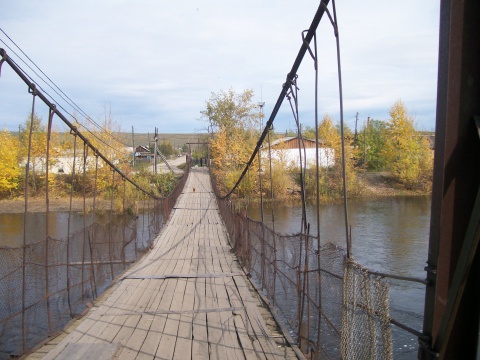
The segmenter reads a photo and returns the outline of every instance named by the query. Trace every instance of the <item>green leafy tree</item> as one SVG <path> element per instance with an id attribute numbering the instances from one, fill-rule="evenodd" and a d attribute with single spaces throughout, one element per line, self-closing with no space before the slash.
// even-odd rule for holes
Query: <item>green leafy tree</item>
<path id="1" fill-rule="evenodd" d="M 175 153 L 175 151 L 171 143 L 167 141 L 168 142 L 164 142 L 159 145 L 159 150 L 164 156 L 168 156 L 176 154 Z"/>
<path id="2" fill-rule="evenodd" d="M 387 160 L 385 157 L 386 132 L 387 126 L 386 122 L 378 120 L 370 120 L 364 129 L 359 135 L 359 139 L 358 143 L 359 149 L 365 157 L 365 164 L 368 169 L 378 171 L 384 170 L 387 166 Z"/>

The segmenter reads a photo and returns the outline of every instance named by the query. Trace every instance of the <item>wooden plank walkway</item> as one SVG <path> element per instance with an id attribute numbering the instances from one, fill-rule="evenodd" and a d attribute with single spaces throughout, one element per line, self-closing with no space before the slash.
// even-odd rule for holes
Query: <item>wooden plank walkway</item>
<path id="1" fill-rule="evenodd" d="M 296 358 L 292 350 L 275 342 L 250 291 L 248 282 L 231 251 L 210 183 L 208 169 L 202 168 L 193 168 L 167 225 L 156 240 L 154 247 L 140 262 L 135 265 L 110 289 L 109 294 L 99 301 L 69 334 L 54 345 L 47 346 L 28 357 L 33 358 L 45 355 L 44 359 L 256 359 L 275 359 Z"/>

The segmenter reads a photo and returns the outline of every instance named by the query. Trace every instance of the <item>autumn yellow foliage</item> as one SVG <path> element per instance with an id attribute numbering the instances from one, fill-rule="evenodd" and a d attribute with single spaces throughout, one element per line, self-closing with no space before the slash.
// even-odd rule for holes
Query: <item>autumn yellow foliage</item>
<path id="1" fill-rule="evenodd" d="M 210 156 L 212 160 L 212 171 L 217 179 L 219 187 L 224 193 L 232 189 L 246 165 L 254 149 L 259 136 L 259 110 L 253 102 L 253 93 L 250 89 L 238 94 L 232 90 L 227 92 L 213 93 L 210 100 L 206 102 L 206 108 L 201 112 L 204 118 L 208 121 L 212 136 L 210 140 Z M 246 197 L 256 187 L 255 177 L 245 177 L 238 189 L 239 195 Z M 250 169 L 256 169 L 258 165 L 254 163 Z"/>
<path id="2" fill-rule="evenodd" d="M 429 142 L 425 137 L 421 137 L 415 130 L 413 117 L 409 115 L 407 109 L 400 99 L 390 108 L 390 118 L 387 124 L 386 131 L 386 140 L 384 150 L 384 154 L 388 168 L 396 178 L 410 188 L 418 188 L 421 184 L 423 179 L 431 176 L 433 163 L 433 158 L 430 153 Z"/>
<path id="3" fill-rule="evenodd" d="M 19 186 L 21 173 L 18 162 L 19 158 L 19 142 L 18 138 L 12 136 L 7 130 L 0 131 L 0 159 L 2 159 L 0 162 L 0 194 L 4 196 L 8 196 L 17 190 Z"/>

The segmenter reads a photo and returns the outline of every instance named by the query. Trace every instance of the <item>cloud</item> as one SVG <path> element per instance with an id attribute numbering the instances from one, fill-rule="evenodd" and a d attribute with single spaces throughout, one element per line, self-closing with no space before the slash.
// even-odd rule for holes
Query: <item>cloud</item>
<path id="1" fill-rule="evenodd" d="M 1 27 L 71 98 L 93 117 L 101 116 L 107 105 L 125 130 L 135 125 L 137 132 L 146 132 L 158 127 L 164 132 L 192 132 L 205 126 L 197 120 L 211 93 L 232 88 L 237 92 L 247 88 L 255 90 L 257 100 L 266 102 L 265 113 L 268 118 L 301 44 L 301 30 L 308 29 L 319 1 L 301 0 L 294 3 L 286 0 L 274 2 L 246 0 L 241 2 L 228 2 L 216 0 L 178 1 L 168 4 L 151 0 L 131 1 L 95 1 L 67 2 L 56 0 L 33 2 L 19 0 L 4 4 L 0 18 Z M 381 119 L 388 118 L 388 109 L 399 97 L 416 113 L 418 122 L 424 129 L 434 128 L 438 42 L 438 3 L 432 0 L 417 2 L 410 0 L 394 3 L 375 0 L 361 2 L 346 0 L 337 4 L 340 35 L 345 118 L 350 120 L 358 110 L 362 119 L 370 116 Z M 325 16 L 320 25 L 317 38 L 319 51 L 320 117 L 325 111 L 338 120 L 339 112 L 335 40 L 331 24 Z M 2 75 L 0 82 L 0 113 L 5 126 L 14 131 L 28 112 L 28 96 L 23 85 L 15 85 L 14 92 L 5 89 L 14 87 L 12 76 Z M 311 127 L 314 116 L 313 62 L 307 55 L 299 72 L 300 101 L 303 118 Z M 289 107 L 284 104 L 275 123 L 279 132 L 293 125 Z M 0 32 L 0 39 L 12 45 Z"/>

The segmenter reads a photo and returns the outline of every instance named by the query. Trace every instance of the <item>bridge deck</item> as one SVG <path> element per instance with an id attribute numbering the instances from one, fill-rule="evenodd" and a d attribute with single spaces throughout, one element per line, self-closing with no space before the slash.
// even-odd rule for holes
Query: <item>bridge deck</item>
<path id="1" fill-rule="evenodd" d="M 45 359 L 115 358 L 130 359 L 280 359 L 290 358 L 293 352 L 276 344 L 260 313 L 255 300 L 251 295 L 246 279 L 230 250 L 225 231 L 210 184 L 207 169 L 193 168 L 168 224 L 157 239 L 153 250 L 123 276 L 111 290 L 109 296 L 91 308 L 86 316 L 73 331 L 47 353 Z"/>

